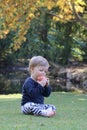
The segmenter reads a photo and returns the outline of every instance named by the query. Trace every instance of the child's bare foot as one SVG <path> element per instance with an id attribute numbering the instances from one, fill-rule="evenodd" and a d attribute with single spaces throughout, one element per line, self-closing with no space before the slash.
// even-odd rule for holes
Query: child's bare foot
<path id="1" fill-rule="evenodd" d="M 47 113 L 47 117 L 51 117 L 55 115 L 55 111 L 50 111 Z"/>

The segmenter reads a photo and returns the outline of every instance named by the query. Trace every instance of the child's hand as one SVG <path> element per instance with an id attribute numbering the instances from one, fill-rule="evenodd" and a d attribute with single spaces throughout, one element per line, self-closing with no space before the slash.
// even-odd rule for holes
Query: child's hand
<path id="1" fill-rule="evenodd" d="M 37 82 L 43 86 L 48 86 L 49 82 L 49 79 L 47 77 L 43 76 L 39 76 L 37 79 Z"/>

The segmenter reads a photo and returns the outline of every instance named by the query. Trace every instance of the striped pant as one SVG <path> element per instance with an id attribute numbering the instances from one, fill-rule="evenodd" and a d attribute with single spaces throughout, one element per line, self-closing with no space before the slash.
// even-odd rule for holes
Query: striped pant
<path id="1" fill-rule="evenodd" d="M 47 114 L 48 113 L 46 112 L 53 111 L 55 112 L 56 110 L 55 106 L 50 104 L 39 104 L 31 102 L 26 103 L 25 105 L 21 106 L 21 109 L 22 113 L 26 114 L 30 114 L 42 116 L 46 116 Z"/>

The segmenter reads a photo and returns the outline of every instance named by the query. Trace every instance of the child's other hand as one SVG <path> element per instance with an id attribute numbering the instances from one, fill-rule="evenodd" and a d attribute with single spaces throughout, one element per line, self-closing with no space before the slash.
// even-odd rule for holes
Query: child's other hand
<path id="1" fill-rule="evenodd" d="M 48 86 L 49 84 L 49 79 L 47 77 L 43 76 L 39 76 L 37 79 L 37 81 L 40 85 L 41 83 L 41 86 L 45 87 L 43 86 Z"/>

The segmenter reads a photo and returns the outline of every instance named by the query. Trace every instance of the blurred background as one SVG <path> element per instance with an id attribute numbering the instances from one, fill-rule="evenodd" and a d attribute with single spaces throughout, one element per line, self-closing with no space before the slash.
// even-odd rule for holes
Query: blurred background
<path id="1" fill-rule="evenodd" d="M 67 0 L 32 0 L 22 0 L 24 1 L 18 0 L 1 0 L 0 9 L 0 94 L 21 93 L 21 89 L 25 78 L 29 76 L 28 67 L 29 63 L 29 59 L 33 56 L 37 55 L 41 55 L 45 57 L 49 61 L 50 65 L 48 77 L 50 78 L 50 82 L 52 86 L 52 91 L 75 91 L 83 93 L 87 92 L 87 0 L 71 0 L 73 1 Z"/>

